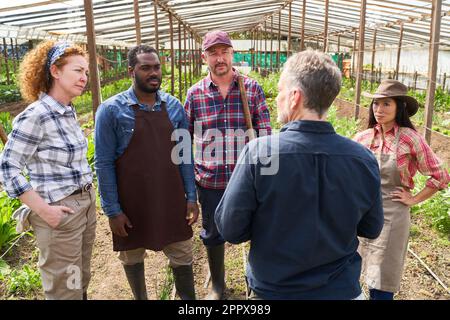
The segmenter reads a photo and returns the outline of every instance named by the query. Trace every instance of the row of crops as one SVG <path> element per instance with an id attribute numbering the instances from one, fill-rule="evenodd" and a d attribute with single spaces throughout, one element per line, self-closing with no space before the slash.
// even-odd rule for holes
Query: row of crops
<path id="1" fill-rule="evenodd" d="M 11 258 L 18 253 L 17 242 L 22 236 L 30 243 L 34 242 L 32 232 L 18 234 L 15 229 L 15 222 L 12 218 L 12 213 L 21 205 L 19 200 L 10 199 L 3 190 L 0 195 L 0 297 L 13 298 L 34 298 L 40 294 L 41 286 L 37 264 L 38 250 L 33 248 L 31 255 L 27 257 L 27 261 L 18 268 L 9 265 L 6 261 L 15 260 Z M 413 208 L 413 213 L 426 216 L 430 225 L 444 237 L 450 233 L 450 219 L 448 211 L 450 204 L 450 190 L 439 192 L 435 197 Z M 270 110 L 272 127 L 277 130 L 281 126 L 276 122 L 277 112 L 275 99 L 277 94 L 277 86 L 279 74 L 275 73 L 263 78 L 257 73 L 251 72 L 250 76 L 256 79 L 262 87 L 266 95 L 266 99 Z M 92 133 L 93 125 L 92 115 L 91 94 L 88 92 L 74 100 L 74 105 L 77 110 L 82 126 L 88 133 Z M 361 127 L 359 121 L 338 117 L 336 107 L 332 107 L 329 113 L 328 119 L 333 125 L 339 134 L 352 138 Z M 102 97 L 105 99 L 129 88 L 131 84 L 131 79 L 122 79 L 109 84 L 102 87 Z M 94 156 L 93 134 L 88 134 L 88 162 L 93 168 Z M 11 116 L 7 113 L 0 113 L 0 122 L 8 133 L 11 131 Z M 163 81 L 163 90 L 170 93 L 170 76 L 166 71 Z M 348 88 L 348 83 L 345 79 L 341 95 L 343 97 L 351 98 L 350 92 L 352 88 Z M 419 175 L 416 179 L 416 192 L 424 186 L 426 178 Z M 182 93 L 186 92 L 189 86 L 187 82 L 182 81 Z M 179 86 L 175 85 L 175 96 L 179 96 Z M 177 85 L 180 75 L 176 73 L 175 80 Z M 193 84 L 200 79 L 193 77 Z M 370 84 L 364 83 L 368 90 Z M 0 142 L 0 152 L 3 147 Z"/>

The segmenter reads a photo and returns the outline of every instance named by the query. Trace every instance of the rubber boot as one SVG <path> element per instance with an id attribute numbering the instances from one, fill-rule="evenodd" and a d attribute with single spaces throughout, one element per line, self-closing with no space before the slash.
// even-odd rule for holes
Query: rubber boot
<path id="1" fill-rule="evenodd" d="M 224 295 L 225 287 L 225 279 L 224 256 L 224 244 L 212 247 L 207 247 L 207 252 L 210 271 L 211 277 L 211 289 L 205 299 L 208 300 L 222 300 Z"/>
<path id="2" fill-rule="evenodd" d="M 136 300 L 148 300 L 145 281 L 144 264 L 143 262 L 132 265 L 123 265 L 127 279 L 135 299 Z"/>
<path id="3" fill-rule="evenodd" d="M 190 265 L 185 265 L 174 268 L 172 268 L 174 277 L 176 290 L 179 296 L 183 300 L 196 300 L 195 294 L 194 279 L 193 273 L 192 264 Z"/>

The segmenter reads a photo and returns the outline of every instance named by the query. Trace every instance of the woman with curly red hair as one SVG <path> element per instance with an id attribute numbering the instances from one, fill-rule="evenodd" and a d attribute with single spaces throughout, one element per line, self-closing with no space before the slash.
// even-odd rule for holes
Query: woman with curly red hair
<path id="1" fill-rule="evenodd" d="M 95 202 L 95 193 L 92 187 L 92 173 L 86 158 L 87 142 L 78 123 L 72 100 L 83 93 L 88 80 L 88 69 L 87 54 L 81 47 L 65 42 L 44 41 L 26 55 L 20 66 L 19 81 L 22 97 L 31 104 L 14 119 L 12 131 L 0 157 L 0 181 L 10 197 L 18 198 L 30 209 L 23 212 L 22 223 L 29 222 L 33 228 L 40 253 L 39 263 L 45 299 L 85 299 L 90 276 L 90 263 L 95 234 L 96 219 Z M 28 178 L 24 173 L 25 168 Z"/>

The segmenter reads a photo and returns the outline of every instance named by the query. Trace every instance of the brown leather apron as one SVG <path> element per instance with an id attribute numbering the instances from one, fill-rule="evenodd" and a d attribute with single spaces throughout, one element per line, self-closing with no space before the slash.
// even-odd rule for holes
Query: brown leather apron
<path id="1" fill-rule="evenodd" d="M 188 224 L 186 218 L 186 203 L 185 192 L 179 168 L 171 159 L 171 152 L 176 143 L 171 138 L 173 126 L 169 119 L 165 103 L 161 103 L 161 111 L 150 111 L 140 110 L 138 105 L 133 106 L 135 113 L 135 129 L 127 149 L 116 161 L 116 170 L 119 200 L 123 212 L 129 219 L 133 227 L 127 229 L 128 237 L 120 237 L 113 234 L 113 251 L 124 251 L 142 248 L 159 251 L 169 244 L 190 239 L 193 234 L 192 229 Z"/>
<path id="2" fill-rule="evenodd" d="M 402 187 L 400 179 L 400 175 L 397 166 L 397 151 L 400 132 L 399 128 L 393 147 L 395 154 L 381 154 L 384 142 L 380 143 L 379 150 L 375 152 L 380 168 L 384 216 L 384 223 L 382 231 L 379 237 L 375 240 L 371 240 L 364 238 L 360 238 L 359 252 L 362 257 L 363 263 L 362 269 L 367 285 L 371 288 L 389 292 L 397 292 L 400 286 L 407 249 L 410 225 L 410 208 L 399 202 L 392 201 L 390 194 L 398 187 Z"/>

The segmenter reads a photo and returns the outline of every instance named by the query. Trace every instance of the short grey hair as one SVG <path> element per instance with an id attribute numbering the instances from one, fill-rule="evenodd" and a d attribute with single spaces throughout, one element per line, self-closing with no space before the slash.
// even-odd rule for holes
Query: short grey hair
<path id="1" fill-rule="evenodd" d="M 340 91 L 342 79 L 341 72 L 329 55 L 318 51 L 307 50 L 293 55 L 286 61 L 283 70 L 283 75 L 285 78 L 285 83 L 290 90 L 297 89 L 301 90 L 304 96 L 304 107 L 308 109 L 313 110 L 321 117 L 329 108 Z"/>

